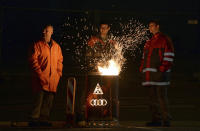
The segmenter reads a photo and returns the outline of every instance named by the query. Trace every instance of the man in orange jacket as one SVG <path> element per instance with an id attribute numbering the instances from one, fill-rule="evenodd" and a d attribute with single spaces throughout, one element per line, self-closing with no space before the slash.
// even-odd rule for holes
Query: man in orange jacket
<path id="1" fill-rule="evenodd" d="M 63 59 L 62 52 L 60 47 L 51 37 L 53 33 L 53 26 L 51 25 L 47 25 L 44 27 L 43 34 L 43 38 L 33 44 L 33 48 L 31 48 L 31 53 L 29 59 L 30 64 L 33 72 L 32 78 L 33 78 L 32 84 L 33 88 L 33 92 L 35 95 L 34 106 L 30 117 L 34 120 L 38 120 L 42 121 L 44 125 L 50 125 L 50 123 L 48 123 L 48 120 L 54 97 L 55 94 L 57 90 L 57 88 L 60 78 L 62 75 L 63 63 L 62 65 Z"/>

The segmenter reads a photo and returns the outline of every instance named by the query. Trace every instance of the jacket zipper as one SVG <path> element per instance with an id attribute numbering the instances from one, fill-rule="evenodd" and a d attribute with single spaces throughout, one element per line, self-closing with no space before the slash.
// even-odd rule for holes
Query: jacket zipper
<path id="1" fill-rule="evenodd" d="M 50 90 L 50 82 L 51 70 L 51 47 L 49 45 L 50 53 L 50 68 L 49 81 L 49 92 Z"/>

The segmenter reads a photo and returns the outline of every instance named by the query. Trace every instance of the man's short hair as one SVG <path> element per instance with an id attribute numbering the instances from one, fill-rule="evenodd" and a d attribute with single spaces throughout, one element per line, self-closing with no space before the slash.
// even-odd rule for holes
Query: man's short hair
<path id="1" fill-rule="evenodd" d="M 101 21 L 99 25 L 100 26 L 104 24 L 108 25 L 110 28 L 110 25 L 111 27 L 110 22 L 106 21 Z"/>
<path id="2" fill-rule="evenodd" d="M 147 23 L 151 24 L 149 23 L 155 23 L 156 25 L 160 25 L 160 24 L 159 20 L 154 19 L 152 20 L 151 20 Z"/>
<path id="3" fill-rule="evenodd" d="M 43 25 L 43 29 L 42 27 L 43 30 L 50 26 L 53 28 L 53 25 L 51 24 L 47 24 Z"/>

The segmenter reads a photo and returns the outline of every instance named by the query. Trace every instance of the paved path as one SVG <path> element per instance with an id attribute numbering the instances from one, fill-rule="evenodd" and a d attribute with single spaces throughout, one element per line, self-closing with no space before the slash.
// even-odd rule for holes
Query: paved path
<path id="1" fill-rule="evenodd" d="M 42 131 L 46 130 L 51 131 L 89 131 L 127 131 L 199 131 L 200 129 L 200 121 L 173 121 L 171 127 L 146 127 L 144 126 L 145 122 L 143 121 L 121 121 L 119 127 L 109 128 L 91 128 L 93 127 L 87 128 L 67 128 L 64 121 L 52 121 L 53 126 L 51 127 L 27 127 L 27 122 L 15 122 L 15 123 L 8 121 L 1 121 L 0 124 L 0 130 L 5 131 L 24 131 L 22 130 L 31 131 L 37 129 L 37 131 Z M 15 124 L 15 126 L 12 125 Z"/>

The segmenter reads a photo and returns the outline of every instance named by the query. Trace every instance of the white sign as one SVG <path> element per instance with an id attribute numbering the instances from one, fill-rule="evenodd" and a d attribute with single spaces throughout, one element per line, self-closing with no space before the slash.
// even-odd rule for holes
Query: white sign
<path id="1" fill-rule="evenodd" d="M 106 106 L 107 105 L 107 101 L 104 99 L 92 99 L 90 102 L 91 105 L 94 106 Z"/>
<path id="2" fill-rule="evenodd" d="M 102 96 L 103 92 L 98 82 L 96 86 L 96 87 L 93 93 L 94 94 L 98 95 L 101 94 Z"/>
<path id="3" fill-rule="evenodd" d="M 107 103 L 106 99 L 93 99 L 90 101 L 90 105 L 93 106 L 106 106 L 107 104 Z M 93 94 L 98 95 L 102 95 L 103 93 L 103 92 L 98 82 L 96 86 L 96 87 L 93 93 Z"/>

